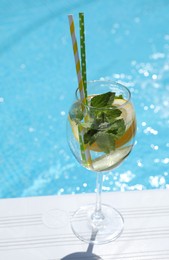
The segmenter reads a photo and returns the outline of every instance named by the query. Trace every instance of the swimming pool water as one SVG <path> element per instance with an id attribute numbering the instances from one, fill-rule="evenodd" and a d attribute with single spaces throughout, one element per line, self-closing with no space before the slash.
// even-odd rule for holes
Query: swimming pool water
<path id="1" fill-rule="evenodd" d="M 103 191 L 130 190 L 137 190 L 157 188 L 169 188 L 169 83 L 169 32 L 168 28 L 169 20 L 169 4 L 168 0 L 145 1 L 126 0 L 90 1 L 42 1 L 7 0 L 0 3 L 0 53 L 1 57 L 0 80 L 0 169 L 0 198 L 91 192 L 95 189 L 95 175 L 81 167 L 75 160 L 68 147 L 66 137 L 66 117 L 77 85 L 67 14 L 73 13 L 76 24 L 76 30 L 78 36 L 78 12 L 82 10 L 85 14 L 87 65 L 87 71 L 88 79 L 108 78 L 120 82 L 129 87 L 131 91 L 137 115 L 138 128 L 136 138 L 136 144 L 132 152 L 122 165 L 107 174 L 104 179 Z"/>

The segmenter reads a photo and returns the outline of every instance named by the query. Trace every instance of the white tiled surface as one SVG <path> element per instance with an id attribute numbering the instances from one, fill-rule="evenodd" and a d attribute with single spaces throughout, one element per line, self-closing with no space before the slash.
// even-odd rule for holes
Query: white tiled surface
<path id="1" fill-rule="evenodd" d="M 4 199 L 0 200 L 0 260 L 56 260 L 60 259 L 71 260 L 77 260 L 81 259 L 86 260 L 114 260 L 119 259 L 132 260 L 169 259 L 169 190 L 153 190 L 155 191 L 128 192 L 122 193 L 118 192 L 112 193 L 103 193 L 103 202 L 117 208 L 123 214 L 125 222 L 125 226 L 123 234 L 115 241 L 105 245 L 93 246 L 93 256 L 86 255 L 88 245 L 78 240 L 72 232 L 69 222 L 69 218 L 73 212 L 80 206 L 96 200 L 94 194 L 57 196 L 11 199 Z M 46 227 L 42 221 L 43 214 L 52 208 L 60 209 L 62 215 L 63 213 L 65 218 L 61 217 L 62 222 L 61 227 L 53 229 Z M 70 256 L 71 252 L 75 255 Z M 76 252 L 82 252 L 79 254 Z"/>

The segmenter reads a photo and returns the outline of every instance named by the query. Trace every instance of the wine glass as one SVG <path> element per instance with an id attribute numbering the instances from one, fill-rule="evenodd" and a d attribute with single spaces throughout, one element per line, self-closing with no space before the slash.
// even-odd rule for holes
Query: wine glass
<path id="1" fill-rule="evenodd" d="M 118 83 L 110 81 L 95 80 L 87 83 L 87 97 L 85 102 L 80 99 L 79 89 L 76 90 L 75 99 L 69 110 L 67 125 L 67 137 L 70 148 L 77 161 L 83 166 L 89 170 L 95 172 L 97 176 L 96 181 L 96 203 L 83 206 L 75 212 L 71 220 L 71 227 L 76 236 L 82 241 L 95 244 L 102 244 L 107 243 L 117 238 L 122 233 L 124 223 L 122 215 L 115 209 L 108 205 L 101 203 L 101 197 L 103 174 L 113 169 L 121 163 L 129 154 L 133 148 L 136 125 L 135 111 L 131 102 L 131 94 L 128 88 Z"/>

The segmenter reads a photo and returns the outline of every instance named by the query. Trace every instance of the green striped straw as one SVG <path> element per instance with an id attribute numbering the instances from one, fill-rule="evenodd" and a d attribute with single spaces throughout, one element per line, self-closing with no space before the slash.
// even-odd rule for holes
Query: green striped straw
<path id="1" fill-rule="evenodd" d="M 81 52 L 80 50 L 81 58 L 81 70 L 83 82 L 83 84 L 86 100 L 86 106 L 87 104 L 87 81 L 86 64 L 86 59 L 85 42 L 85 36 L 84 17 L 84 13 L 79 13 L 79 19 L 80 35 L 80 44 L 81 50 L 80 48 Z"/>
<path id="2" fill-rule="evenodd" d="M 85 105 L 88 105 L 87 94 L 87 81 L 86 64 L 86 58 L 85 41 L 85 34 L 84 17 L 84 13 L 79 13 L 79 19 L 80 37 L 80 47 L 81 65 L 81 71 L 83 84 L 85 99 Z M 82 135 L 79 135 L 81 147 L 81 152 L 82 158 L 84 157 L 83 150 L 84 147 L 85 149 L 85 150 L 89 151 L 88 145 L 85 145 L 82 137 L 84 136 L 84 130 L 82 126 L 81 125 L 78 127 L 79 133 L 82 133 Z M 92 166 L 92 162 L 90 152 L 88 152 L 85 156 L 86 158 L 88 163 Z M 86 109 L 84 116 L 84 121 L 87 122 L 88 118 L 87 111 Z"/>

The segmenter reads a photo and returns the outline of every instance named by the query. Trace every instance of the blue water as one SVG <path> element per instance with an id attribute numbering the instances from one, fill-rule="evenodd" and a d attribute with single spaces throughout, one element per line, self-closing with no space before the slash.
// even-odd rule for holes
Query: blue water
<path id="1" fill-rule="evenodd" d="M 0 5 L 0 194 L 0 198 L 91 192 L 95 189 L 95 175 L 81 167 L 75 160 L 68 147 L 66 137 L 66 123 L 67 115 L 77 84 L 67 14 L 73 13 L 78 37 L 78 12 L 82 10 L 85 14 L 87 65 L 87 71 L 88 79 L 108 78 L 120 82 L 129 87 L 131 91 L 136 110 L 138 127 L 135 146 L 132 152 L 125 162 L 104 177 L 103 191 L 155 189 L 153 188 L 169 188 L 169 33 L 169 0 L 130 0 L 64 1 L 40 0 L 34 1 L 14 0 L 1 0 Z"/>

